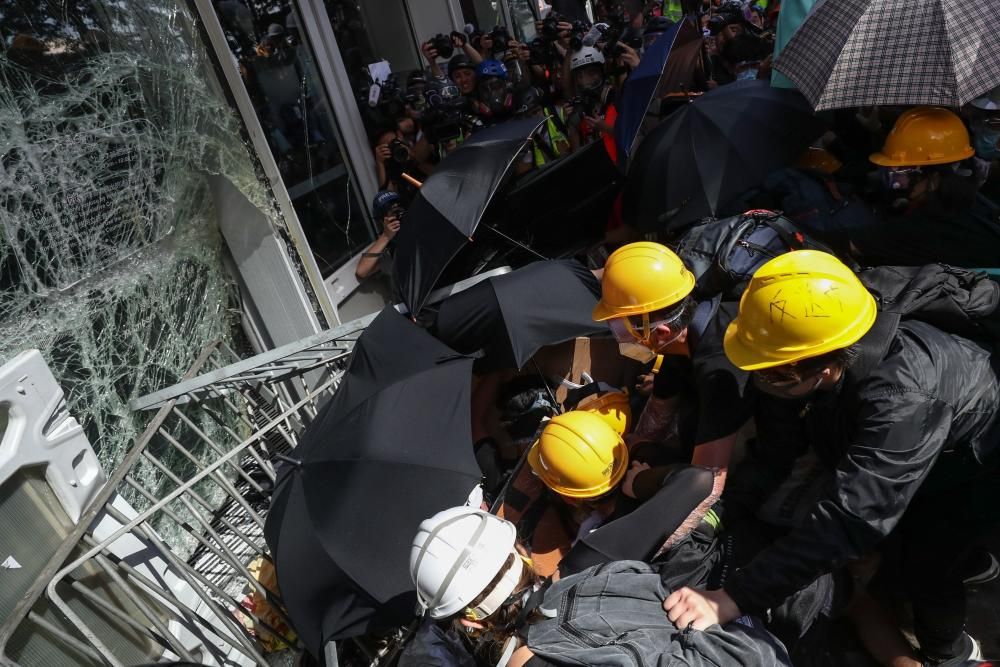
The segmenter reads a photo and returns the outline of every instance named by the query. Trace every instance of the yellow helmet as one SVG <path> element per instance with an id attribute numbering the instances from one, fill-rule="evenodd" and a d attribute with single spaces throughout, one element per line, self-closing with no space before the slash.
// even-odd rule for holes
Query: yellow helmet
<path id="1" fill-rule="evenodd" d="M 695 277 L 684 265 L 681 259 L 666 246 L 651 242 L 636 242 L 622 247 L 611 254 L 606 263 L 602 280 L 602 297 L 593 311 L 593 320 L 600 321 L 652 312 L 678 303 L 692 291 L 695 285 Z"/>
<path id="2" fill-rule="evenodd" d="M 800 250 L 781 255 L 767 262 L 756 271 L 741 299 L 737 318 L 729 325 L 724 337 L 724 348 L 727 356 L 734 365 L 748 371 L 770 368 L 821 355 L 853 344 L 871 328 L 876 316 L 876 302 L 854 273 L 833 255 L 813 250 Z"/>
<path id="3" fill-rule="evenodd" d="M 832 174 L 839 170 L 844 164 L 834 156 L 834 155 L 825 149 L 817 147 L 809 147 L 805 152 L 800 155 L 795 165 L 800 168 L 815 170 L 828 174 Z"/>
<path id="4" fill-rule="evenodd" d="M 961 161 L 972 156 L 975 152 L 970 143 L 969 134 L 962 120 L 954 113 L 946 109 L 937 107 L 916 107 L 902 114 L 887 137 L 881 151 L 870 155 L 870 161 L 879 166 L 918 166 L 943 164 Z"/>
<path id="5" fill-rule="evenodd" d="M 612 490 L 623 479 L 628 463 L 628 451 L 620 435 L 598 415 L 580 410 L 574 410 L 554 417 L 543 430 L 539 440 L 534 443 L 528 454 L 528 463 L 540 479 L 554 492 L 570 498 L 595 498 Z"/>
<path id="6" fill-rule="evenodd" d="M 631 409 L 628 394 L 620 390 L 613 390 L 588 396 L 580 401 L 576 406 L 576 410 L 581 410 L 595 414 L 601 418 L 621 436 L 629 432 L 631 424 Z"/>

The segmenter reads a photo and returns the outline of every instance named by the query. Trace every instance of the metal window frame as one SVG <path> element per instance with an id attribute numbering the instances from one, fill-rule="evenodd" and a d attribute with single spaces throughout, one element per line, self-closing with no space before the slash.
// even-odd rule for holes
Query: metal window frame
<path id="1" fill-rule="evenodd" d="M 326 324 L 331 326 L 339 323 L 336 307 L 327 291 L 319 268 L 299 220 L 248 93 L 229 48 L 221 25 L 210 0 L 191 0 L 208 37 L 213 54 L 225 78 L 225 83 L 236 104 L 238 112 L 248 132 L 252 146 L 260 162 L 286 226 L 290 238 L 298 254 L 314 297 L 319 306 Z M 324 322 L 318 322 L 320 329 Z"/>
<path id="2" fill-rule="evenodd" d="M 305 33 L 312 48 L 316 66 L 339 129 L 347 164 L 354 174 L 354 181 L 361 194 L 361 202 L 371 202 L 378 190 L 374 158 L 365 129 L 336 39 L 322 0 L 296 0 L 295 5 L 302 23 L 301 28 Z M 364 218 L 374 231 L 369 211 L 365 205 Z"/>

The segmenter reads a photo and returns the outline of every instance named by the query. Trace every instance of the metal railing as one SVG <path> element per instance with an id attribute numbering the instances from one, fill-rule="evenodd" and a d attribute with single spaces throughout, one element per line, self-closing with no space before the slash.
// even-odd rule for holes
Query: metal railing
<path id="1" fill-rule="evenodd" d="M 8 641 L 28 624 L 65 644 L 64 651 L 83 664 L 119 666 L 163 659 L 176 659 L 222 665 L 269 665 L 261 646 L 299 648 L 283 612 L 280 596 L 267 572 L 270 563 L 263 533 L 277 457 L 289 452 L 321 403 L 336 390 L 357 337 L 373 319 L 373 315 L 243 361 L 229 347 L 218 342 L 208 346 L 180 383 L 132 402 L 133 410 L 159 410 L 99 495 L 46 566 L 36 583 L 0 627 L 0 663 L 14 660 Z"/>

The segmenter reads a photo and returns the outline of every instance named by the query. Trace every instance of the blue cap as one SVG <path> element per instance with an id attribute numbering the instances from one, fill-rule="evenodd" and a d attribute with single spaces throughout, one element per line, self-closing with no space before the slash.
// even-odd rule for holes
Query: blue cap
<path id="1" fill-rule="evenodd" d="M 378 219 L 383 218 L 388 212 L 392 205 L 399 202 L 401 198 L 398 193 L 393 191 L 384 190 L 377 193 L 373 200 L 372 208 L 374 217 Z"/>

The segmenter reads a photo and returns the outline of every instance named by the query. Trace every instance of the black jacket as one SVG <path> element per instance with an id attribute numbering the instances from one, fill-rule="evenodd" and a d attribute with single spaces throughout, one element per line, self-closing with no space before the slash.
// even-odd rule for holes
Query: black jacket
<path id="1" fill-rule="evenodd" d="M 989 352 L 978 344 L 917 321 L 898 321 L 882 314 L 860 343 L 861 355 L 837 389 L 805 402 L 762 397 L 757 406 L 758 454 L 776 470 L 789 471 L 795 458 L 807 445 L 814 447 L 821 460 L 834 471 L 833 482 L 802 524 L 758 554 L 748 566 L 731 575 L 724 588 L 745 614 L 772 607 L 822 574 L 866 554 L 894 529 L 943 450 L 957 449 L 981 462 L 995 449 L 1000 436 L 996 416 L 1000 394 Z"/>

